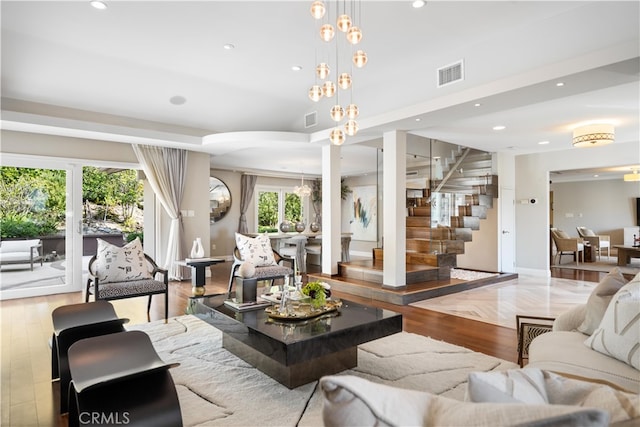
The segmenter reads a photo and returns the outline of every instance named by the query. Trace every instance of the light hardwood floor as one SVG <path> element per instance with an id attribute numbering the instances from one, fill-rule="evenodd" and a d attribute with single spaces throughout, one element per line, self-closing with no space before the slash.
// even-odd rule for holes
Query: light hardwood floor
<path id="1" fill-rule="evenodd" d="M 57 382 L 51 383 L 51 352 L 49 344 L 52 331 L 51 313 L 57 306 L 83 302 L 81 292 L 4 301 L 0 302 L 1 320 L 1 396 L 1 425 L 14 427 L 41 426 L 67 426 L 67 417 L 57 415 L 59 392 Z M 442 340 L 514 362 L 517 360 L 516 347 L 516 330 L 410 306 L 400 306 L 343 295 L 338 296 L 403 313 L 403 330 Z M 119 316 L 129 318 L 131 324 L 147 322 L 145 297 L 112 302 Z M 190 282 L 171 282 L 169 316 L 184 315 L 188 298 L 191 294 Z M 207 283 L 207 292 L 226 292 L 231 262 L 212 267 L 212 276 Z M 599 281 L 603 273 L 553 268 L 551 276 L 595 282 Z M 151 320 L 163 319 L 163 298 L 154 297 L 150 316 Z"/>

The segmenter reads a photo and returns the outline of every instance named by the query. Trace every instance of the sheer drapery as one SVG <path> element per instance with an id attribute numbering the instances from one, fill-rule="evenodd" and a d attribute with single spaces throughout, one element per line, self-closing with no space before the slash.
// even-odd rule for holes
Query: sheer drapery
<path id="1" fill-rule="evenodd" d="M 253 196 L 255 185 L 257 180 L 257 176 L 253 175 L 245 175 L 247 174 L 241 176 L 241 188 L 240 211 L 240 215 L 238 231 L 240 233 L 248 233 L 248 228 L 246 216 L 246 212 L 249 204 Z"/>
<path id="2" fill-rule="evenodd" d="M 184 246 L 182 241 L 183 229 L 182 218 L 180 212 L 180 207 L 184 192 L 185 174 L 187 163 L 187 151 L 178 149 L 139 145 L 134 144 L 133 149 L 153 190 L 171 219 L 165 263 L 163 267 L 169 271 L 169 280 L 180 280 L 184 279 L 182 266 L 174 264 L 176 260 L 184 259 Z"/>

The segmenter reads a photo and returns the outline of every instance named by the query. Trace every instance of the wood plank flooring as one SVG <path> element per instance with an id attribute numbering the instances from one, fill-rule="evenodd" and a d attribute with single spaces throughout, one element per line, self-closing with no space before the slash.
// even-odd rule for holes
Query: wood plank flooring
<path id="1" fill-rule="evenodd" d="M 51 383 L 51 353 L 49 342 L 52 331 L 51 313 L 55 307 L 83 302 L 81 292 L 39 297 L 0 301 L 1 336 L 0 409 L 2 426 L 28 427 L 33 426 L 67 426 L 67 417 L 57 415 L 59 392 L 57 382 Z M 403 306 L 335 293 L 340 297 L 403 313 L 403 330 L 442 340 L 510 361 L 516 362 L 516 330 L 409 306 Z M 131 324 L 147 322 L 145 297 L 112 302 L 119 316 L 129 318 Z M 188 298 L 191 294 L 191 284 L 187 282 L 171 282 L 169 316 L 179 316 L 185 313 Z M 207 292 L 226 292 L 231 262 L 212 266 L 212 278 L 208 279 Z M 552 268 L 552 277 L 597 282 L 605 273 Z M 151 309 L 150 320 L 159 320 L 163 318 L 163 299 L 155 296 Z"/>

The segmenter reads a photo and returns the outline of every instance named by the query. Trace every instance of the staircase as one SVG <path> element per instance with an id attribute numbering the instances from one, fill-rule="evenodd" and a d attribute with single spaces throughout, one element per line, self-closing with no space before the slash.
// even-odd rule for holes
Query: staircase
<path id="1" fill-rule="evenodd" d="M 493 208 L 493 201 L 498 193 L 498 177 L 492 174 L 492 161 L 491 154 L 472 149 L 459 147 L 451 153 L 451 156 L 443 160 L 442 180 L 425 181 L 424 188 L 407 188 L 407 207 L 406 230 L 406 285 L 450 279 L 450 269 L 457 266 L 457 254 L 465 254 L 465 242 L 472 240 L 472 231 L 480 229 L 481 219 L 487 218 L 487 210 Z M 373 265 L 370 261 L 359 263 L 339 263 L 338 268 L 339 280 L 356 280 L 372 284 L 367 292 L 377 292 L 374 285 L 380 286 L 383 282 L 382 262 L 384 255 L 383 248 L 375 248 L 373 252 Z"/>

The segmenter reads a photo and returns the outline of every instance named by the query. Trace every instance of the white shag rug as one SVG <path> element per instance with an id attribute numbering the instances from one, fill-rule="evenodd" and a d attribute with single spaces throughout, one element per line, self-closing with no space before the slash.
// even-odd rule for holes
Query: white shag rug
<path id="1" fill-rule="evenodd" d="M 149 335 L 160 357 L 167 363 L 179 362 L 180 366 L 170 370 L 178 391 L 184 426 L 322 426 L 322 397 L 316 381 L 291 390 L 222 348 L 222 332 L 195 316 L 189 315 L 171 318 L 167 324 L 162 321 L 128 326 L 128 330 L 141 330 Z M 503 370 L 517 368 L 516 364 L 444 342 L 414 334 L 403 332 L 358 346 L 358 367 L 343 374 L 356 375 L 377 382 L 408 389 L 422 390 L 460 400 L 464 399 L 467 377 L 470 372 Z"/>

